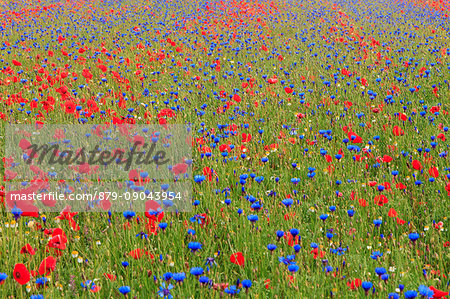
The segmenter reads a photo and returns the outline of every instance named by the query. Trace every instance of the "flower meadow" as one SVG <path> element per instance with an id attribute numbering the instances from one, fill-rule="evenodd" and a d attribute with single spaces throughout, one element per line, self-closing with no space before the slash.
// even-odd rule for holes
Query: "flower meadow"
<path id="1" fill-rule="evenodd" d="M 0 1 L 0 115 L 2 170 L 0 221 L 0 296 L 10 298 L 96 297 L 101 298 L 191 298 L 214 297 L 291 298 L 365 298 L 446 298 L 450 289 L 450 160 L 449 156 L 450 96 L 450 3 L 446 0 L 336 0 L 186 1 L 123 0 L 10 0 Z M 17 158 L 5 155 L 6 129 L 17 124 L 34 125 L 81 125 L 91 129 L 121 126 L 181 125 L 191 132 L 192 158 L 167 167 L 171 173 L 183 173 L 193 184 L 189 212 L 154 205 L 147 210 L 110 211 L 107 206 L 100 212 L 31 210 L 6 204 L 9 183 L 20 176 L 16 170 L 26 163 L 27 153 L 19 148 Z M 36 177 L 21 184 L 53 181 L 64 185 L 65 194 L 71 193 L 80 181 L 36 169 Z M 144 169 L 134 170 L 123 190 L 132 190 L 138 181 L 139 192 L 145 192 L 149 174 Z M 55 132 L 56 139 L 64 139 L 64 132 Z"/>

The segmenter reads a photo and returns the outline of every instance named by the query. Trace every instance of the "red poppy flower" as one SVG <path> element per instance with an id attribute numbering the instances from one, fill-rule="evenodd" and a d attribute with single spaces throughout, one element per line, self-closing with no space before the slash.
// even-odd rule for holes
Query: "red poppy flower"
<path id="1" fill-rule="evenodd" d="M 172 170 L 175 176 L 186 173 L 188 166 L 188 164 L 184 163 L 179 163 L 172 167 Z"/>
<path id="2" fill-rule="evenodd" d="M 97 67 L 103 72 L 105 73 L 107 71 L 107 67 L 104 65 L 98 65 Z"/>
<path id="3" fill-rule="evenodd" d="M 392 161 L 393 159 L 391 156 L 385 155 L 383 157 L 383 162 L 388 163 Z"/>
<path id="4" fill-rule="evenodd" d="M 396 136 L 400 136 L 404 135 L 404 131 L 398 126 L 394 126 L 393 130 L 393 134 Z"/>
<path id="5" fill-rule="evenodd" d="M 362 280 L 357 278 L 352 281 L 348 281 L 347 284 L 347 285 L 351 290 L 355 290 L 356 289 L 362 285 Z"/>
<path id="6" fill-rule="evenodd" d="M 397 189 L 401 190 L 406 189 L 406 186 L 405 185 L 401 183 L 397 183 L 396 186 Z"/>
<path id="7" fill-rule="evenodd" d="M 398 117 L 400 119 L 398 120 L 405 121 L 407 120 L 407 115 L 403 113 L 400 113 Z"/>
<path id="8" fill-rule="evenodd" d="M 237 94 L 233 95 L 233 100 L 238 103 L 242 102 L 241 101 L 241 97 Z"/>
<path id="9" fill-rule="evenodd" d="M 412 165 L 415 170 L 421 170 L 422 168 L 422 164 L 417 160 L 413 160 Z"/>
<path id="10" fill-rule="evenodd" d="M 31 143 L 26 139 L 21 139 L 19 143 L 19 147 L 24 151 L 28 149 L 31 145 Z"/>
<path id="11" fill-rule="evenodd" d="M 274 78 L 269 78 L 268 81 L 269 84 L 274 84 L 278 82 L 278 80 L 275 76 Z"/>
<path id="12" fill-rule="evenodd" d="M 215 174 L 215 171 L 212 169 L 208 167 L 204 167 L 203 170 L 203 175 L 209 179 L 207 180 L 211 182 L 214 174 Z"/>
<path id="13" fill-rule="evenodd" d="M 69 114 L 73 114 L 75 110 L 75 103 L 71 101 L 66 101 L 64 104 L 65 112 Z"/>
<path id="14" fill-rule="evenodd" d="M 230 257 L 230 261 L 235 264 L 239 266 L 243 266 L 245 262 L 245 260 L 243 254 L 241 252 L 237 252 L 237 253 L 231 255 Z"/>
<path id="15" fill-rule="evenodd" d="M 102 274 L 108 279 L 111 281 L 115 281 L 116 280 L 116 276 L 112 274 L 106 273 Z"/>
<path id="16" fill-rule="evenodd" d="M 382 206 L 390 201 L 388 199 L 385 195 L 381 194 L 376 196 L 375 196 L 374 200 L 375 204 L 379 205 L 377 206 Z"/>
<path id="17" fill-rule="evenodd" d="M 359 205 L 362 207 L 366 207 L 367 205 L 367 201 L 364 199 L 360 198 L 359 200 L 358 198 Z"/>
<path id="18" fill-rule="evenodd" d="M 434 292 L 432 298 L 441 298 L 448 295 L 450 293 L 448 292 L 441 291 L 437 289 L 433 286 L 428 287 Z"/>
<path id="19" fill-rule="evenodd" d="M 49 241 L 48 244 L 49 247 L 58 249 L 63 250 L 66 248 L 67 238 L 64 233 L 61 229 L 59 229 L 60 231 L 53 232 L 52 237 Z"/>
<path id="20" fill-rule="evenodd" d="M 164 213 L 161 208 L 161 207 L 156 201 L 150 200 L 145 203 L 145 216 L 151 220 L 160 222 L 163 218 L 164 217 Z M 149 213 L 152 212 L 158 212 L 156 213 Z"/>
<path id="21" fill-rule="evenodd" d="M 375 181 L 369 181 L 368 184 L 370 187 L 373 187 L 377 185 L 377 182 Z"/>
<path id="22" fill-rule="evenodd" d="M 149 252 L 139 248 L 134 250 L 133 250 L 128 253 L 128 255 L 132 257 L 136 260 L 137 260 L 144 256 L 145 255 L 150 255 L 152 259 L 153 257 L 153 255 L 149 254 Z"/>
<path id="23" fill-rule="evenodd" d="M 391 208 L 388 213 L 388 216 L 391 217 L 397 217 L 397 213 L 395 209 Z"/>
<path id="24" fill-rule="evenodd" d="M 22 63 L 13 59 L 12 62 L 15 66 L 22 66 Z"/>
<path id="25" fill-rule="evenodd" d="M 30 273 L 24 264 L 16 264 L 13 271 L 13 276 L 16 281 L 21 285 L 24 285 L 29 282 L 31 277 L 30 274 Z"/>
<path id="26" fill-rule="evenodd" d="M 403 225 L 407 222 L 397 217 L 396 220 L 397 224 L 402 225 Z"/>
<path id="27" fill-rule="evenodd" d="M 80 229 L 80 227 L 72 217 L 68 219 L 69 223 L 70 226 L 73 231 L 79 231 Z M 104 201 L 107 202 L 103 204 L 103 208 L 104 207 L 106 206 L 108 201 Z"/>
<path id="28" fill-rule="evenodd" d="M 293 246 L 297 244 L 298 244 L 299 238 L 299 236 L 294 237 L 290 232 L 287 232 L 284 236 L 285 240 L 286 239 L 289 246 Z"/>
<path id="29" fill-rule="evenodd" d="M 437 168 L 435 167 L 430 167 L 429 171 L 428 171 L 430 176 L 436 178 L 439 176 L 439 173 Z"/>
<path id="30" fill-rule="evenodd" d="M 39 267 L 39 275 L 47 275 L 52 272 L 53 272 L 56 266 L 56 261 L 54 257 L 50 256 L 49 256 L 42 261 Z"/>
<path id="31" fill-rule="evenodd" d="M 250 134 L 243 133 L 242 136 L 242 143 L 250 142 L 252 138 L 252 135 Z"/>
<path id="32" fill-rule="evenodd" d="M 224 152 L 226 151 L 229 152 L 231 151 L 231 147 L 227 144 L 223 144 L 219 146 L 219 151 Z"/>
<path id="33" fill-rule="evenodd" d="M 20 253 L 23 254 L 27 254 L 27 253 L 31 255 L 35 255 L 36 253 L 35 251 L 30 244 L 26 244 L 26 245 L 22 247 Z"/>

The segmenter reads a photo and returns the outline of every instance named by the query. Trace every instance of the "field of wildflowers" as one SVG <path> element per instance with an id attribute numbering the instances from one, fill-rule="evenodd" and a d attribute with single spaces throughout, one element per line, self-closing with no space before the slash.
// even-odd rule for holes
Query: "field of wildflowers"
<path id="1" fill-rule="evenodd" d="M 0 2 L 0 147 L 2 180 L 0 194 L 0 297 L 8 298 L 96 297 L 101 298 L 200 298 L 207 297 L 296 298 L 353 298 L 369 296 L 377 298 L 446 298 L 450 289 L 450 239 L 449 226 L 450 198 L 449 117 L 450 105 L 450 2 L 446 0 L 309 0 L 225 0 L 221 1 L 175 0 L 5 0 Z M 76 211 L 66 207 L 57 212 L 8 201 L 13 180 L 39 193 L 47 193 L 44 184 L 54 182 L 66 197 L 79 188 L 80 179 L 63 177 L 68 173 L 29 167 L 36 175 L 26 180 L 19 171 L 31 156 L 26 147 L 31 137 L 24 131 L 16 156 L 7 155 L 8 130 L 19 125 L 43 126 L 48 125 L 81 126 L 98 133 L 112 128 L 178 125 L 187 129 L 193 137 L 185 139 L 193 154 L 166 166 L 174 182 L 182 175 L 192 183 L 188 210 L 166 209 L 166 205 L 148 205 L 145 210 L 112 211 L 107 204 L 98 212 Z M 122 191 L 148 192 L 149 173 L 144 167 L 130 170 Z M 64 143 L 68 130 L 55 130 L 54 141 Z M 80 167 L 67 169 L 72 174 L 95 173 Z"/>

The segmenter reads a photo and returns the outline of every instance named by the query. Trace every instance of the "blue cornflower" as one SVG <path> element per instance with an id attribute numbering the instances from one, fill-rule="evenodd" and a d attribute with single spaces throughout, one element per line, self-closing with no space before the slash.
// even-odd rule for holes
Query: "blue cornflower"
<path id="1" fill-rule="evenodd" d="M 202 284 L 207 284 L 209 282 L 209 278 L 206 276 L 202 276 L 199 278 L 199 282 Z"/>
<path id="2" fill-rule="evenodd" d="M 292 228 L 290 231 L 290 233 L 294 238 L 299 234 L 299 230 L 295 228 Z"/>
<path id="3" fill-rule="evenodd" d="M 255 222 L 259 219 L 257 215 L 248 215 L 247 218 L 250 222 L 254 223 Z"/>
<path id="4" fill-rule="evenodd" d="M 297 272 L 299 270 L 299 266 L 295 264 L 291 264 L 288 266 L 288 270 L 292 273 Z"/>
<path id="5" fill-rule="evenodd" d="M 171 284 L 169 284 L 166 288 L 166 284 L 163 282 L 161 286 L 159 287 L 159 291 L 157 292 L 159 296 L 165 299 L 171 299 L 174 297 L 171 294 L 170 290 L 174 288 L 175 287 Z"/>
<path id="6" fill-rule="evenodd" d="M 11 213 L 12 213 L 16 221 L 20 218 L 23 213 L 23 211 L 19 208 L 15 207 L 11 209 Z"/>
<path id="7" fill-rule="evenodd" d="M 202 220 L 206 218 L 205 217 L 201 215 L 197 214 L 198 215 L 195 215 L 192 217 L 190 219 L 191 222 L 197 222 L 198 224 L 202 224 Z"/>
<path id="8" fill-rule="evenodd" d="M 363 284 L 361 285 L 363 289 L 367 292 L 368 292 L 368 290 L 372 288 L 373 285 L 372 282 L 365 281 L 361 283 Z"/>
<path id="9" fill-rule="evenodd" d="M 199 276 L 203 274 L 204 272 L 203 268 L 199 267 L 194 267 L 190 269 L 190 274 L 197 276 Z"/>
<path id="10" fill-rule="evenodd" d="M 409 238 L 414 244 L 416 240 L 419 239 L 420 235 L 417 233 L 411 233 L 409 234 Z"/>
<path id="11" fill-rule="evenodd" d="M 272 252 L 273 251 L 277 248 L 277 246 L 273 244 L 268 244 L 267 247 L 268 250 Z"/>
<path id="12" fill-rule="evenodd" d="M 234 295 L 239 294 L 240 290 L 241 289 L 239 289 L 234 285 L 228 287 L 224 290 L 225 292 L 226 293 L 230 295 Z"/>
<path id="13" fill-rule="evenodd" d="M 173 275 L 171 272 L 168 272 L 163 274 L 163 279 L 166 281 L 170 281 L 168 280 L 172 279 Z"/>
<path id="14" fill-rule="evenodd" d="M 337 247 L 339 248 L 333 249 L 331 251 L 333 254 L 337 254 L 339 256 L 344 255 L 345 251 L 347 251 L 347 248 Z"/>
<path id="15" fill-rule="evenodd" d="M 283 237 L 284 236 L 284 232 L 280 230 L 276 232 L 277 238 L 279 239 Z"/>
<path id="16" fill-rule="evenodd" d="M 375 273 L 379 276 L 383 275 L 383 274 L 387 273 L 386 269 L 382 267 L 378 267 L 376 268 L 375 269 Z"/>
<path id="17" fill-rule="evenodd" d="M 168 224 L 164 222 L 162 223 L 160 223 L 158 224 L 159 228 L 163 230 L 163 231 L 167 228 Z"/>
<path id="18" fill-rule="evenodd" d="M 217 262 L 215 261 L 215 257 L 210 257 L 206 258 L 205 266 L 206 265 L 208 265 L 209 263 L 210 266 L 217 265 Z"/>
<path id="19" fill-rule="evenodd" d="M 405 298 L 409 299 L 416 298 L 418 294 L 417 291 L 413 290 L 409 290 L 404 293 Z"/>
<path id="20" fill-rule="evenodd" d="M 0 273 L 0 285 L 4 283 L 4 282 L 8 276 L 6 273 Z"/>
<path id="21" fill-rule="evenodd" d="M 286 206 L 286 207 L 290 207 L 293 203 L 293 199 L 289 198 L 284 199 L 282 200 L 282 204 Z"/>
<path id="22" fill-rule="evenodd" d="M 123 295 L 127 295 L 131 290 L 129 286 L 122 286 L 119 288 L 119 292 L 123 294 Z"/>
<path id="23" fill-rule="evenodd" d="M 289 255 L 285 258 L 286 257 L 279 257 L 279 262 L 284 264 L 287 265 L 291 264 L 295 259 L 295 255 Z"/>
<path id="24" fill-rule="evenodd" d="M 42 286 L 48 283 L 48 279 L 45 277 L 41 277 L 36 279 L 36 283 L 38 286 Z"/>
<path id="25" fill-rule="evenodd" d="M 196 252 L 198 250 L 202 249 L 202 244 L 198 242 L 191 242 L 188 244 L 188 248 L 191 249 L 191 252 Z"/>
<path id="26" fill-rule="evenodd" d="M 376 227 L 380 227 L 381 223 L 382 225 L 382 220 L 378 219 L 374 220 L 373 222 L 375 226 Z"/>
<path id="27" fill-rule="evenodd" d="M 372 252 L 371 258 L 375 260 L 379 259 L 378 258 L 383 256 L 383 252 L 382 254 L 380 251 L 376 251 Z"/>
<path id="28" fill-rule="evenodd" d="M 251 287 L 252 285 L 252 281 L 248 279 L 242 281 L 242 286 L 247 289 Z"/>
<path id="29" fill-rule="evenodd" d="M 435 292 L 428 287 L 424 285 L 420 285 L 418 289 L 419 292 L 422 297 L 429 298 L 433 298 Z"/>
<path id="30" fill-rule="evenodd" d="M 124 217 L 128 220 L 132 218 L 136 215 L 134 211 L 127 210 L 129 211 L 124 211 L 123 214 Z"/>
<path id="31" fill-rule="evenodd" d="M 182 281 L 186 278 L 186 274 L 183 272 L 179 273 L 174 273 L 172 279 L 177 282 L 184 282 Z"/>
<path id="32" fill-rule="evenodd" d="M 148 238 L 148 234 L 145 233 L 145 232 L 141 232 L 137 234 L 136 237 L 140 237 L 142 239 L 147 239 Z"/>

